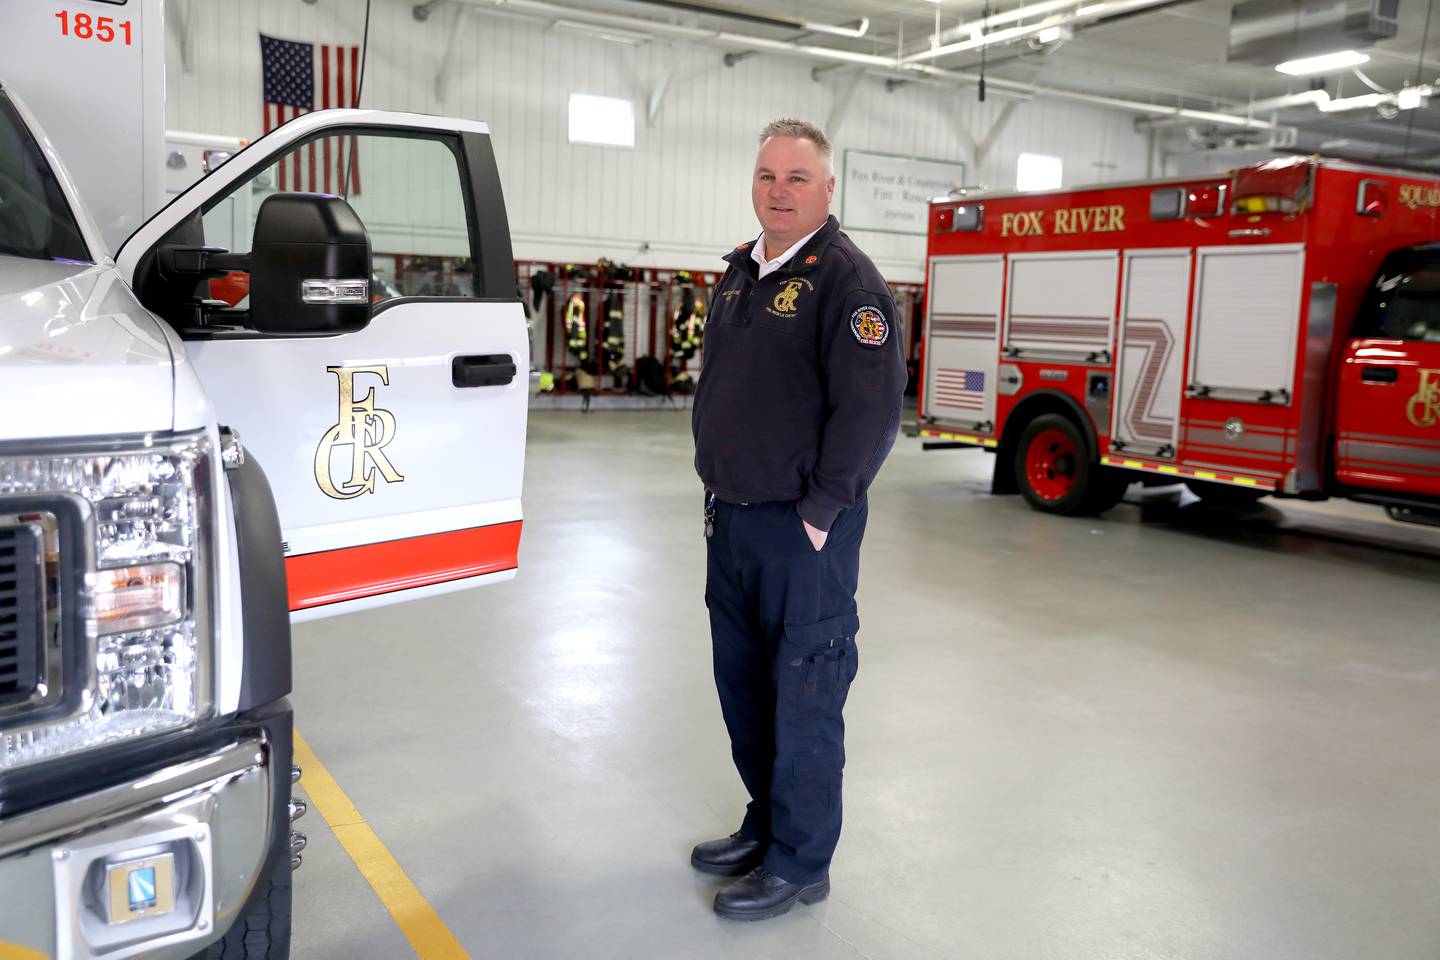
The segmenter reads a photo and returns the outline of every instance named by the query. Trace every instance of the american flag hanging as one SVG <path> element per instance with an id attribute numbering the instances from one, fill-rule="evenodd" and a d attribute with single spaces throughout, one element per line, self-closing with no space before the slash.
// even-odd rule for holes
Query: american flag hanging
<path id="1" fill-rule="evenodd" d="M 980 412 L 984 406 L 985 375 L 983 371 L 966 370 L 955 368 L 937 368 L 934 388 L 935 406 Z"/>
<path id="2" fill-rule="evenodd" d="M 317 89 L 319 109 L 355 106 L 359 64 L 359 47 L 295 42 L 261 35 L 260 39 L 263 71 L 264 129 L 267 133 L 289 120 L 317 109 Z M 278 190 L 360 194 L 359 158 L 352 137 L 327 137 L 307 145 L 280 163 Z M 348 163 L 349 191 L 344 189 Z"/>

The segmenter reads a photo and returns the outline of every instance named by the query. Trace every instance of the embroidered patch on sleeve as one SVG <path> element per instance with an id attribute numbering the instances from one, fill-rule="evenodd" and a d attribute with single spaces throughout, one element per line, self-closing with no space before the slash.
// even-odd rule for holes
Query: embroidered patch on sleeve
<path id="1" fill-rule="evenodd" d="M 876 347 L 882 346 L 887 342 L 890 330 L 889 324 L 878 306 L 863 306 L 853 311 L 850 318 L 850 326 L 857 341 L 862 345 Z"/>

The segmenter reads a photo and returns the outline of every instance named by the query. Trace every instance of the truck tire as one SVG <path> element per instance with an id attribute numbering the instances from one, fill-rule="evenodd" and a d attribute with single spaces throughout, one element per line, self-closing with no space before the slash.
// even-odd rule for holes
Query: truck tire
<path id="1" fill-rule="evenodd" d="M 1129 484 L 1121 472 L 1105 468 L 1088 454 L 1089 446 L 1079 428 L 1068 417 L 1052 413 L 1037 417 L 1024 427 L 1014 453 L 1014 471 L 1022 494 L 1031 507 L 1042 512 L 1075 516 L 1096 515 L 1118 504 Z"/>
<path id="2" fill-rule="evenodd" d="M 268 874 L 259 878 L 256 893 L 225 935 L 191 960 L 288 960 L 290 953 L 292 902 L 292 870 L 288 855 L 274 857 Z"/>

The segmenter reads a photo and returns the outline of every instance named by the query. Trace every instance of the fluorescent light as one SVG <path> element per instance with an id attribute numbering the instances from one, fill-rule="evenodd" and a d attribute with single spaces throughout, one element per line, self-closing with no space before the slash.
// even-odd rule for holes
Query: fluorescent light
<path id="1" fill-rule="evenodd" d="M 1396 106 L 1402 110 L 1416 109 L 1422 106 L 1424 95 L 1424 88 L 1407 86 L 1401 89 L 1396 96 Z"/>
<path id="2" fill-rule="evenodd" d="M 1107 8 L 1108 4 L 1101 2 L 1080 7 L 1076 12 L 1076 17 L 1084 17 L 1101 12 Z"/>
<path id="3" fill-rule="evenodd" d="M 575 93 L 569 96 L 568 137 L 570 143 L 583 143 L 633 148 L 635 128 L 633 103 L 627 99 L 587 95 Z"/>
<path id="4" fill-rule="evenodd" d="M 1067 40 L 1073 37 L 1073 30 L 1066 25 L 1059 24 L 1043 28 L 1036 35 L 1036 40 L 1042 44 L 1051 44 L 1061 40 Z"/>
<path id="5" fill-rule="evenodd" d="M 654 39 L 651 35 L 636 31 L 563 19 L 553 22 L 553 27 L 558 30 L 579 33 L 632 46 L 642 45 Z"/>
<path id="6" fill-rule="evenodd" d="M 1062 185 L 1063 158 L 1022 152 L 1017 161 L 1017 190 L 1027 192 L 1057 189 Z"/>
<path id="7" fill-rule="evenodd" d="M 1368 55 L 1352 50 L 1345 50 L 1332 53 L 1287 61 L 1276 66 L 1276 71 L 1293 76 L 1301 76 L 1333 72 L 1366 63 L 1371 59 Z"/>

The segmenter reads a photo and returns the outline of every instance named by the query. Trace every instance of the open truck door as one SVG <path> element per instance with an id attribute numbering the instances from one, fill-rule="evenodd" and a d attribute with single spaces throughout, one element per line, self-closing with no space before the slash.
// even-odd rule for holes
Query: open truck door
<path id="1" fill-rule="evenodd" d="M 116 264 L 145 304 L 176 328 L 219 417 L 267 473 L 283 530 L 291 619 L 308 619 L 511 578 L 517 569 L 527 405 L 528 335 L 516 289 L 508 225 L 488 129 L 483 123 L 368 110 L 333 110 L 307 114 L 268 133 L 170 203 L 123 244 Z"/>

